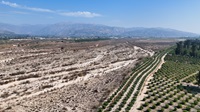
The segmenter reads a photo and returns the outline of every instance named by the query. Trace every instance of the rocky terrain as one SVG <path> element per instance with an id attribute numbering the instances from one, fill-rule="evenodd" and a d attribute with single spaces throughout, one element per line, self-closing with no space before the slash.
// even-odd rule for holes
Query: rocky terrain
<path id="1" fill-rule="evenodd" d="M 155 50 L 163 48 L 175 43 L 174 40 L 170 41 L 155 41 L 145 44 L 146 40 L 125 40 L 109 40 L 103 41 L 78 43 L 62 40 L 26 40 L 10 41 L 6 44 L 0 45 L 0 111 L 17 112 L 25 112 L 40 111 L 45 112 L 56 111 L 83 112 L 96 111 L 97 107 L 111 94 L 113 90 L 117 88 L 128 75 L 134 66 L 141 61 L 145 57 L 153 56 Z"/>

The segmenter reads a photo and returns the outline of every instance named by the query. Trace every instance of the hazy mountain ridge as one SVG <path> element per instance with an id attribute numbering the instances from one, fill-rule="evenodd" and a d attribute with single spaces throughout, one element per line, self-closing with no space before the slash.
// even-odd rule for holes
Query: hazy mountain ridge
<path id="1" fill-rule="evenodd" d="M 199 35 L 197 34 L 196 34 L 188 32 L 180 31 L 172 29 L 162 28 L 140 28 L 130 31 L 128 31 L 122 34 L 122 35 L 127 36 L 132 36 L 132 35 L 140 37 L 194 37 Z"/>
<path id="2" fill-rule="evenodd" d="M 14 34 L 16 33 L 12 32 L 4 30 L 0 30 L 0 34 Z"/>
<path id="3" fill-rule="evenodd" d="M 46 35 L 53 36 L 74 36 L 72 37 L 79 36 L 115 36 L 142 37 L 192 37 L 199 36 L 198 34 L 194 34 L 194 33 L 180 31 L 171 29 L 161 28 L 150 28 L 136 27 L 132 28 L 114 27 L 102 25 L 93 24 L 73 23 L 61 23 L 46 25 L 15 25 L 0 23 L 0 31 L 15 32 L 13 33 L 20 34 L 26 34 L 35 35 L 48 36 Z"/>

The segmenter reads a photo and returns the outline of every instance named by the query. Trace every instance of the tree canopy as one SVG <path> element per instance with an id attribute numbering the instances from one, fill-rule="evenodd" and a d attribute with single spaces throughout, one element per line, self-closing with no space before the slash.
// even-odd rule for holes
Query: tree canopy
<path id="1" fill-rule="evenodd" d="M 183 42 L 183 41 L 177 43 L 175 51 L 176 56 L 177 55 L 182 55 L 195 57 L 199 57 L 200 59 L 200 40 L 196 40 L 198 39 L 194 40 L 187 40 Z"/>

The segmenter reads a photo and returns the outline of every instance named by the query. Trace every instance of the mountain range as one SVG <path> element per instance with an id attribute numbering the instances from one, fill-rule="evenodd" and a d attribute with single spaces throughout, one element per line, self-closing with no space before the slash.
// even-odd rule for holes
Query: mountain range
<path id="1" fill-rule="evenodd" d="M 69 37 L 85 37 L 98 36 L 103 37 L 114 36 L 133 37 L 195 37 L 199 36 L 198 34 L 187 32 L 172 29 L 164 28 L 152 28 L 136 27 L 132 28 L 114 27 L 96 24 L 75 23 L 60 23 L 44 25 L 14 25 L 10 24 L 0 23 L 0 34 L 6 34 L 4 33 L 15 34 L 26 34 L 38 36 L 50 36 Z"/>

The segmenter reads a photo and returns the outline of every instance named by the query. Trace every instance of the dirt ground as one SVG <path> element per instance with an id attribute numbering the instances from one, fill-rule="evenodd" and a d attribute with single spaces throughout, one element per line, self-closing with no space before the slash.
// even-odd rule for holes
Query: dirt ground
<path id="1" fill-rule="evenodd" d="M 159 40 L 154 41 L 147 39 L 115 39 L 102 41 L 88 42 L 73 42 L 66 40 L 54 40 L 15 40 L 9 41 L 5 44 L 0 44 L 0 111 L 17 112 L 31 112 L 36 111 L 49 112 L 53 111 L 86 112 L 95 112 L 98 107 L 108 96 L 115 89 L 121 84 L 131 71 L 131 69 L 145 57 L 151 56 L 158 50 L 174 45 L 177 40 Z"/>

